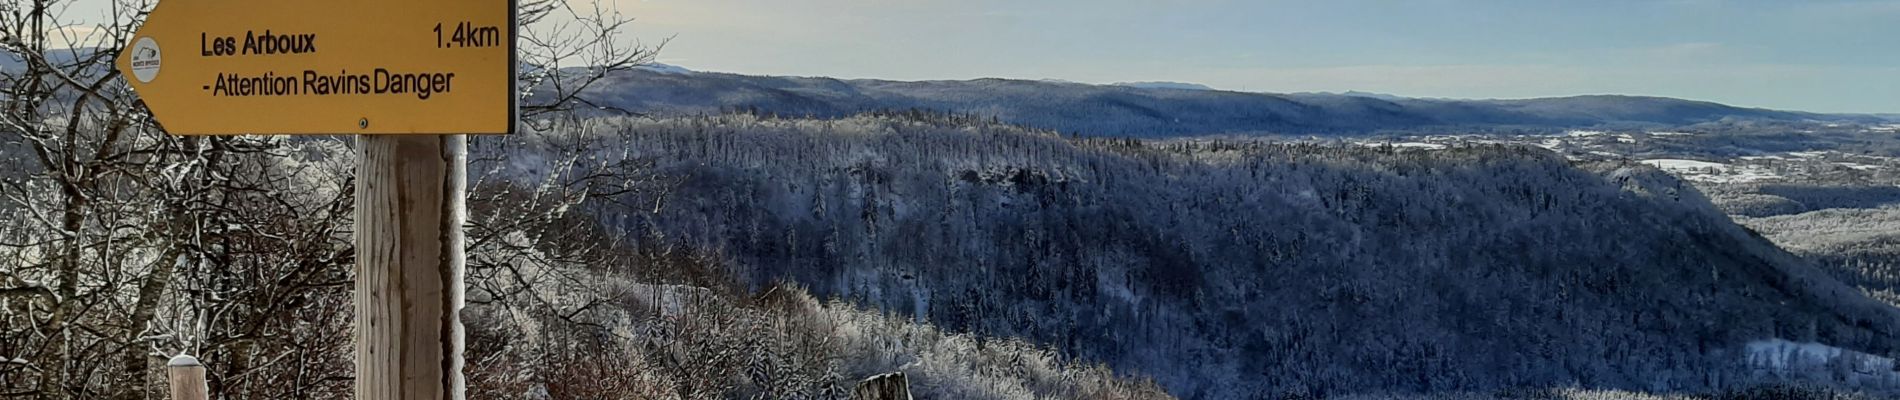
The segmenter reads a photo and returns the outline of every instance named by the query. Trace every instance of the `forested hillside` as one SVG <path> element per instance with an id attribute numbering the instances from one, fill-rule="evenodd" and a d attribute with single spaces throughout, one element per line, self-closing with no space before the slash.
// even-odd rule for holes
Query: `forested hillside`
<path id="1" fill-rule="evenodd" d="M 1051 345 L 1066 357 L 1105 362 L 1119 372 L 1151 376 L 1182 398 L 1246 398 L 1279 394 L 1339 394 L 1373 391 L 1487 390 L 1514 386 L 1689 390 L 1745 385 L 1767 379 L 1743 366 L 1743 347 L 1772 337 L 1894 355 L 1900 312 L 1867 298 L 1730 222 L 1694 189 L 1660 171 L 1636 163 L 1573 164 L 1545 150 L 1505 146 L 1473 146 L 1437 151 L 1290 144 L 1076 139 L 970 118 L 907 113 L 831 120 L 773 119 L 741 115 L 669 119 L 623 119 L 560 135 L 525 138 L 510 166 L 523 177 L 544 174 L 533 150 L 583 138 L 622 141 L 587 156 L 647 160 L 678 183 L 654 212 L 603 216 L 626 232 L 653 232 L 722 254 L 755 289 L 781 279 L 802 283 L 821 296 L 839 296 L 957 330 L 1024 338 Z M 1893 384 L 1880 370 L 1858 384 Z"/>

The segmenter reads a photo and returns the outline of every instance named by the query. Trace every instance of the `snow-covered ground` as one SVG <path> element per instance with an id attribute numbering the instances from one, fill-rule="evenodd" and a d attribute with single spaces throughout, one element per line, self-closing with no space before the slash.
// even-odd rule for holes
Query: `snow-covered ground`
<path id="1" fill-rule="evenodd" d="M 1836 162 L 1833 164 L 1858 170 L 1869 171 L 1880 169 L 1882 166 L 1848 162 Z"/>
<path id="2" fill-rule="evenodd" d="M 1365 147 L 1374 147 L 1391 146 L 1397 148 L 1421 149 L 1430 150 L 1440 150 L 1448 148 L 1448 145 L 1443 144 L 1420 142 L 1358 142 L 1354 144 Z"/>
<path id="3" fill-rule="evenodd" d="M 1726 171 L 1729 167 L 1729 165 L 1721 163 L 1691 160 L 1673 159 L 1655 159 L 1651 160 L 1645 160 L 1641 162 L 1671 172 L 1683 172 L 1707 170 L 1714 171 Z"/>
<path id="4" fill-rule="evenodd" d="M 1641 162 L 1674 174 L 1688 180 L 1718 183 L 1748 183 L 1780 178 L 1781 176 L 1765 166 L 1754 164 L 1735 165 L 1713 162 L 1679 159 L 1650 159 Z"/>
<path id="5" fill-rule="evenodd" d="M 1563 136 L 1571 138 L 1580 138 L 1609 137 L 1619 143 L 1636 143 L 1635 139 L 1631 134 L 1625 133 L 1613 133 L 1601 131 L 1587 130 L 1573 130 L 1568 132 Z"/>

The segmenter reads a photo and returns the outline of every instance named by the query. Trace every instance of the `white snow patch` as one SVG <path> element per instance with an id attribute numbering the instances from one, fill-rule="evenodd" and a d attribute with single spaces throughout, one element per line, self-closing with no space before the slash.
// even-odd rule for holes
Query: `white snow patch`
<path id="1" fill-rule="evenodd" d="M 1441 150 L 1447 148 L 1447 146 L 1440 144 L 1413 142 L 1406 142 L 1404 143 L 1394 143 L 1392 146 L 1404 148 L 1414 148 L 1432 150 Z"/>
<path id="2" fill-rule="evenodd" d="M 1372 147 L 1374 148 L 1386 146 L 1391 146 L 1397 148 L 1424 149 L 1427 150 L 1441 150 L 1449 147 L 1442 144 L 1419 142 L 1357 142 L 1356 144 L 1363 147 Z"/>
<path id="3" fill-rule="evenodd" d="M 1867 171 L 1876 170 L 1880 169 L 1880 166 L 1847 162 L 1836 162 L 1833 164 L 1853 169 Z"/>
<path id="4" fill-rule="evenodd" d="M 1566 131 L 1566 135 L 1570 137 L 1587 137 L 1604 135 L 1607 133 L 1602 131 L 1578 130 Z"/>
<path id="5" fill-rule="evenodd" d="M 199 360 L 192 356 L 184 354 L 180 354 L 171 358 L 167 364 L 169 367 L 200 366 L 202 365 Z"/>
<path id="6" fill-rule="evenodd" d="M 1641 161 L 1641 163 L 1651 165 L 1663 170 L 1673 172 L 1696 172 L 1708 170 L 1724 171 L 1730 167 L 1726 164 L 1694 160 L 1672 159 L 1653 159 Z"/>
<path id="7" fill-rule="evenodd" d="M 1726 175 L 1717 175 L 1694 177 L 1690 179 L 1709 182 L 1720 183 L 1745 183 L 1762 181 L 1782 178 L 1782 176 L 1762 167 L 1749 166 Z"/>
<path id="8" fill-rule="evenodd" d="M 1652 159 L 1641 162 L 1677 175 L 1685 179 L 1693 181 L 1719 183 L 1744 183 L 1762 181 L 1782 177 L 1764 166 L 1754 165 L 1731 166 L 1727 164 L 1694 160 L 1670 159 Z"/>
<path id="9" fill-rule="evenodd" d="M 1667 131 L 1659 131 L 1657 132 L 1650 132 L 1651 135 L 1658 136 L 1692 136 L 1696 133 L 1685 132 Z"/>

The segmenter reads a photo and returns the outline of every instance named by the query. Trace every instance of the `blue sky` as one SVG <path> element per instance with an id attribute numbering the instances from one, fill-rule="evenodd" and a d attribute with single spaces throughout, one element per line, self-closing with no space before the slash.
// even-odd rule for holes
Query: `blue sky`
<path id="1" fill-rule="evenodd" d="M 1486 1 L 1464 0 L 1376 1 L 1068 0 L 1058 1 L 932 0 L 606 0 L 637 20 L 632 35 L 649 42 L 675 35 L 661 61 L 694 69 L 757 74 L 917 80 L 992 77 L 1071 80 L 1084 82 L 1163 81 L 1193 82 L 1231 90 L 1283 92 L 1360 90 L 1421 97 L 1514 98 L 1593 94 L 1657 95 L 1723 102 L 1736 105 L 1814 111 L 1900 113 L 1900 1 L 1724 1 L 1720 0 L 1598 1 Z"/>

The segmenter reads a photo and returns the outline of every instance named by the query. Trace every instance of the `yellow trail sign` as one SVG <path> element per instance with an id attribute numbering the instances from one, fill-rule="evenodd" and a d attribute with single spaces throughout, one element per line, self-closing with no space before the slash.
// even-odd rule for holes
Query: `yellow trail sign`
<path id="1" fill-rule="evenodd" d="M 118 67 L 169 133 L 187 135 L 282 134 L 507 134 L 516 127 L 515 2 L 510 0 L 332 0 L 318 1 L 162 0 L 118 58 Z"/>

